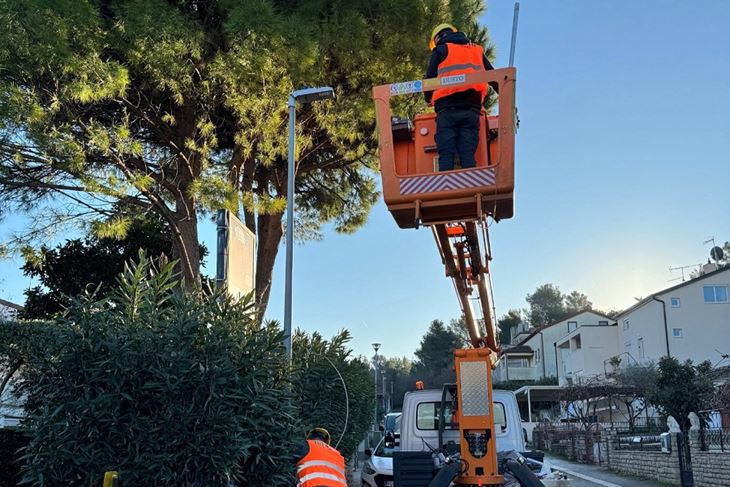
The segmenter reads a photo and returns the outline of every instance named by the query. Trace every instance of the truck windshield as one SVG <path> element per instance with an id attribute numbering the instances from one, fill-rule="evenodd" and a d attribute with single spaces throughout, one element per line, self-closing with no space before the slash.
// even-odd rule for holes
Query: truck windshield
<path id="1" fill-rule="evenodd" d="M 425 402 L 418 404 L 416 427 L 420 430 L 438 430 L 439 426 L 439 416 L 440 402 Z M 507 424 L 504 406 L 501 402 L 495 402 L 493 410 L 495 426 L 501 428 L 497 431 L 503 431 L 507 428 Z M 450 422 L 452 421 L 451 417 L 452 413 L 450 405 L 446 404 L 444 412 L 444 418 L 446 422 L 444 426 L 444 430 L 458 429 L 451 426 Z"/>
<path id="2" fill-rule="evenodd" d="M 440 402 L 424 402 L 417 405 L 417 418 L 416 427 L 420 430 L 439 430 L 439 423 L 438 425 L 439 416 Z M 444 412 L 444 418 L 446 422 L 443 429 L 447 430 L 454 429 L 450 424 L 452 412 L 450 405 L 446 404 Z"/>

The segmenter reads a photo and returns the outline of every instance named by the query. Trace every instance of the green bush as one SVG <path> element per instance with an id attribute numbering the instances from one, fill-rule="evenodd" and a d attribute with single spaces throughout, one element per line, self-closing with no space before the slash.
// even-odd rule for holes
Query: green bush
<path id="1" fill-rule="evenodd" d="M 230 475 L 242 486 L 292 485 L 294 443 L 302 428 L 296 421 L 278 328 L 258 325 L 250 301 L 235 303 L 222 296 L 180 292 L 173 279 L 169 264 L 154 274 L 147 260 L 126 269 L 114 294 L 107 299 L 79 298 L 51 330 L 47 325 L 3 324 L 2 336 L 14 335 L 10 328 L 24 331 L 15 335 L 27 337 L 29 329 L 36 353 L 25 354 L 21 388 L 27 395 L 27 418 L 24 425 L 33 436 L 24 455 L 26 463 L 25 479 L 40 486 L 99 486 L 105 470 L 119 470 L 125 486 L 225 486 Z"/>
<path id="2" fill-rule="evenodd" d="M 351 357 L 351 350 L 345 346 L 351 340 L 351 336 L 347 330 L 342 330 L 330 340 L 325 340 L 317 331 L 310 336 L 298 329 L 293 335 L 293 378 L 295 401 L 302 426 L 307 430 L 317 426 L 324 427 L 331 433 L 333 446 L 339 442 L 338 449 L 346 458 L 353 454 L 372 423 L 373 411 L 375 402 L 373 378 L 367 363 L 361 359 Z M 346 385 L 347 397 L 341 380 L 338 371 Z"/>
<path id="3" fill-rule="evenodd" d="M 0 487 L 16 487 L 21 478 L 21 470 L 22 464 L 19 457 L 19 452 L 28 442 L 28 436 L 22 432 L 12 429 L 0 429 Z"/>

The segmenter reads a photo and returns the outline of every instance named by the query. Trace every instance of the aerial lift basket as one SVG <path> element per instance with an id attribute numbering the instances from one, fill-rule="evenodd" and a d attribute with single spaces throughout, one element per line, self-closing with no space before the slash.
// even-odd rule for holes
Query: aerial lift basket
<path id="1" fill-rule="evenodd" d="M 515 90 L 516 68 L 509 67 L 487 71 L 377 86 L 373 90 L 379 134 L 379 147 L 384 200 L 400 228 L 413 228 L 423 224 L 427 225 L 458 221 L 475 221 L 490 216 L 497 220 L 513 217 L 514 167 L 514 144 L 516 128 Z M 434 138 L 436 130 L 436 115 L 432 113 L 417 115 L 413 121 L 393 119 L 389 100 L 394 96 L 432 91 L 444 87 L 468 86 L 479 83 L 497 83 L 499 93 L 499 108 L 497 116 L 491 116 L 482 110 L 480 140 L 476 154 L 476 168 L 439 172 L 437 150 Z"/>

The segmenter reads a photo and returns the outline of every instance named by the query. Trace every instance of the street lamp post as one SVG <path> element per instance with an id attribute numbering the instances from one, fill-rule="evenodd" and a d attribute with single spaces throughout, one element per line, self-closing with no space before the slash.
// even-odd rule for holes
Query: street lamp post
<path id="1" fill-rule="evenodd" d="M 380 343 L 373 343 L 372 345 L 375 351 L 375 354 L 373 359 L 374 375 L 374 386 L 375 398 L 374 417 L 374 421 L 373 425 L 374 431 L 378 431 L 378 413 L 377 415 L 378 407 L 378 351 L 381 345 Z"/>
<path id="2" fill-rule="evenodd" d="M 330 87 L 319 87 L 296 90 L 291 92 L 288 98 L 289 122 L 288 172 L 287 177 L 287 207 L 286 248 L 285 306 L 284 321 L 284 344 L 289 362 L 291 362 L 292 347 L 291 340 L 292 296 L 293 243 L 294 195 L 295 161 L 295 146 L 296 102 L 309 103 L 320 100 L 334 99 L 334 90 Z"/>

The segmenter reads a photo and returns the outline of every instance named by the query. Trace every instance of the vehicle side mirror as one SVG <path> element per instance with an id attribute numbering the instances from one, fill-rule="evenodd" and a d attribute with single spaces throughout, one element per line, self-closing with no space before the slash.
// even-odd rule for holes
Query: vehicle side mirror
<path id="1" fill-rule="evenodd" d="M 373 449 L 365 449 L 364 452 L 367 457 L 371 457 L 373 453 L 372 450 Z"/>

